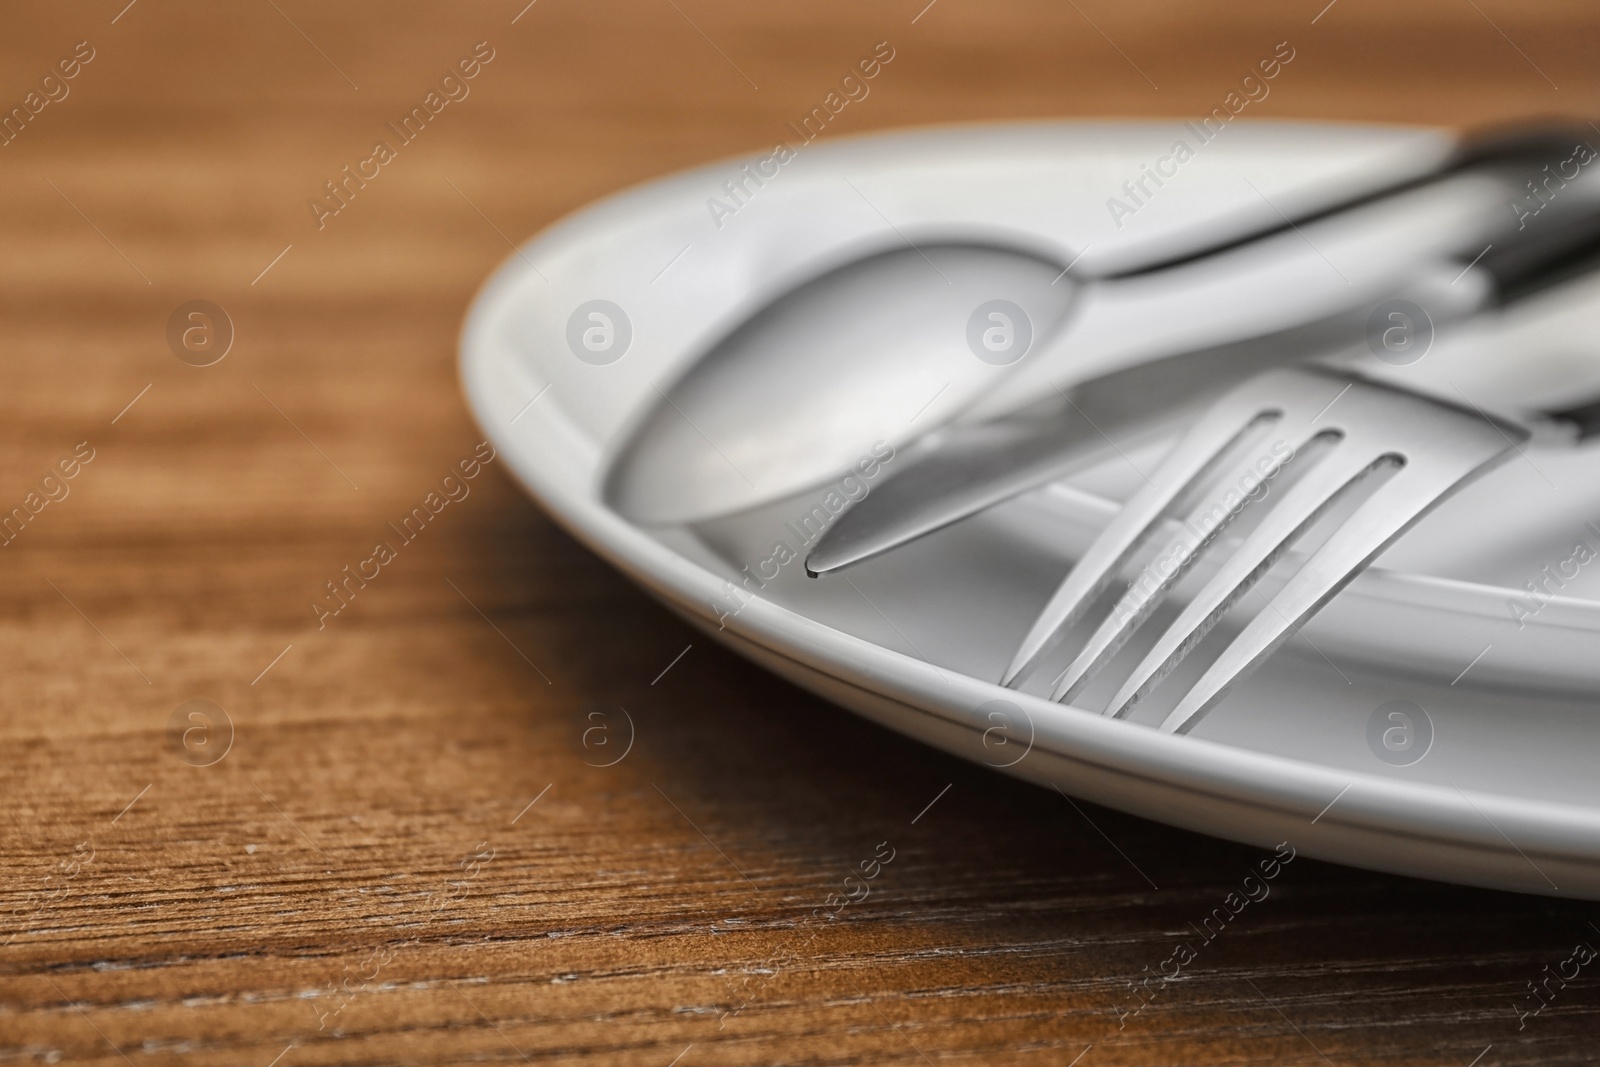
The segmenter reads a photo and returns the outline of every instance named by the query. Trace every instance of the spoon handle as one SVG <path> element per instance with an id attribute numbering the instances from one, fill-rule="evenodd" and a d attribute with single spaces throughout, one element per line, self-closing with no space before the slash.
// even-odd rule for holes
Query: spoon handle
<path id="1" fill-rule="evenodd" d="M 1546 163 L 1554 164 L 1566 158 L 1576 145 L 1586 145 L 1589 129 L 1579 124 L 1552 123 L 1536 126 L 1493 127 L 1468 133 L 1439 164 L 1420 173 L 1407 174 L 1392 181 L 1298 212 L 1292 211 L 1264 224 L 1230 232 L 1227 238 L 1190 249 L 1166 253 L 1156 258 L 1131 264 L 1091 277 L 1104 281 L 1121 280 L 1148 275 L 1191 264 L 1437 183 L 1460 173 L 1475 170 L 1502 170 L 1514 166 L 1531 172 Z"/>

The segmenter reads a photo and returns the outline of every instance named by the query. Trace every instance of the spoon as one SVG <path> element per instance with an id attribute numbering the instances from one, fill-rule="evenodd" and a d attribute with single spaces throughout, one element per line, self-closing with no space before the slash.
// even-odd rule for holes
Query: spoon
<path id="1" fill-rule="evenodd" d="M 1413 264 L 1473 251 L 1507 227 L 1506 201 L 1557 141 L 1525 137 L 1489 144 L 1468 142 L 1456 160 L 1421 177 L 1413 173 L 1300 216 L 1230 237 L 1204 251 L 1080 281 L 1067 277 L 1071 262 L 1001 243 L 929 243 L 876 252 L 819 275 L 779 296 L 712 345 L 634 426 L 611 463 L 601 491 L 607 504 L 632 521 L 647 524 L 693 523 L 797 494 L 958 417 L 993 418 L 1082 381 L 1184 351 L 1262 336 L 1372 302 L 1399 289 Z"/>

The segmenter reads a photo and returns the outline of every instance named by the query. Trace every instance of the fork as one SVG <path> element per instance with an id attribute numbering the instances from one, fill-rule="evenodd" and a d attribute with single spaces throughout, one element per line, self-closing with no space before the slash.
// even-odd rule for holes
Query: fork
<path id="1" fill-rule="evenodd" d="M 1368 493 L 1206 669 L 1160 726 L 1163 732 L 1186 733 L 1239 681 L 1296 632 L 1380 553 L 1447 496 L 1507 457 L 1530 436 L 1525 428 L 1430 397 L 1323 368 L 1267 370 L 1225 395 L 1204 413 L 1068 573 L 1036 620 L 1000 682 L 1010 688 L 1020 683 L 1105 594 L 1126 565 L 1179 519 L 1177 534 L 1129 586 L 1053 686 L 1051 700 L 1073 700 L 1147 620 L 1174 584 L 1216 545 L 1220 535 L 1244 512 L 1266 507 L 1264 516 L 1159 638 L 1111 699 L 1103 714 L 1123 719 L 1189 655 L 1223 617 L 1304 533 L 1353 494 Z M 1276 494 L 1272 482 L 1284 474 L 1288 487 Z"/>

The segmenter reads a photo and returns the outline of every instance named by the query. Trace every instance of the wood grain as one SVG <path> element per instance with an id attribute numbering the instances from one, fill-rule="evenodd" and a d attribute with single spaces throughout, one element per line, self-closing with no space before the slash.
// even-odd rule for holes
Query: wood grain
<path id="1" fill-rule="evenodd" d="M 1548 112 L 1597 113 L 1594 5 L 1473 0 L 1201 3 L 734 3 L 718 0 L 359 5 L 108 2 L 10 8 L 0 34 L 0 101 L 17 101 L 82 40 L 96 55 L 0 154 L 0 507 L 20 506 L 79 441 L 95 456 L 0 552 L 0 797 L 0 1063 L 272 1064 L 453 1062 L 736 1063 L 1574 1063 L 1591 1061 L 1600 997 L 1588 972 L 1519 1026 L 1534 983 L 1585 940 L 1600 945 L 1593 907 L 1391 878 L 1299 859 L 1139 1015 L 1132 990 L 1261 859 L 1257 851 L 1157 826 L 1015 783 L 871 727 L 708 644 L 556 529 L 492 463 L 321 630 L 309 606 L 480 441 L 456 388 L 454 338 L 471 293 L 515 241 L 601 194 L 708 158 L 768 146 L 880 39 L 894 42 L 897 60 L 827 136 L 914 123 L 1053 115 L 1200 115 L 1280 40 L 1298 49 L 1260 115 L 1472 124 Z M 482 40 L 496 51 L 470 89 L 319 230 L 306 203 Z M 237 330 L 226 359 L 199 369 L 168 351 L 167 317 L 194 298 L 221 304 Z M 182 760 L 168 720 L 196 698 L 225 709 L 232 747 L 207 767 Z M 861 863 L 891 849 L 867 896 L 829 920 L 813 914 Z"/>

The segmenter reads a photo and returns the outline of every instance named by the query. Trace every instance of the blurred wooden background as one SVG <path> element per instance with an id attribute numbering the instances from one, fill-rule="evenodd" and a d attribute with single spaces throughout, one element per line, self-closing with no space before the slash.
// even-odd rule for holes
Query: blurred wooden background
<path id="1" fill-rule="evenodd" d="M 0 553 L 0 1063 L 277 1064 L 428 1062 L 763 1063 L 1578 1063 L 1592 1060 L 1600 994 L 1585 976 L 1519 1027 L 1528 985 L 1599 933 L 1596 908 L 1397 879 L 1298 860 L 1169 993 L 1118 1026 L 1136 981 L 1250 869 L 1257 852 L 1064 800 L 933 753 L 796 691 L 704 641 L 555 529 L 492 465 L 322 631 L 309 606 L 479 441 L 455 384 L 455 333 L 476 286 L 517 241 L 602 193 L 720 155 L 766 148 L 881 39 L 898 57 L 825 136 L 934 121 L 1065 115 L 1200 115 L 1282 40 L 1298 55 L 1251 115 L 1473 124 L 1541 113 L 1600 114 L 1594 4 L 1463 0 L 1237 3 L 710 0 L 356 5 L 99 0 L 8 9 L 0 18 L 0 100 L 9 111 L 84 40 L 94 54 L 0 153 L 0 509 L 56 495 Z M 470 88 L 319 231 L 306 204 L 482 40 L 495 51 Z M 226 309 L 237 335 L 226 359 L 204 369 L 178 361 L 165 337 L 175 307 L 202 298 Z M 865 898 L 826 922 L 811 915 L 882 842 L 894 853 Z M 197 698 L 225 710 L 182 759 L 169 721 Z M 41 482 L 83 440 L 95 455 L 68 483 Z"/>

